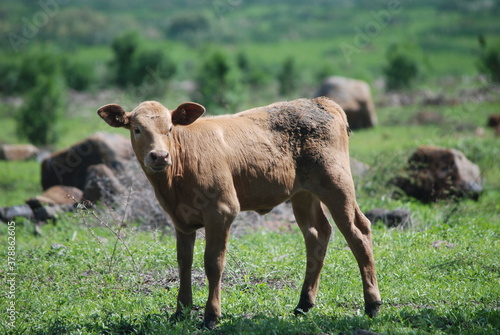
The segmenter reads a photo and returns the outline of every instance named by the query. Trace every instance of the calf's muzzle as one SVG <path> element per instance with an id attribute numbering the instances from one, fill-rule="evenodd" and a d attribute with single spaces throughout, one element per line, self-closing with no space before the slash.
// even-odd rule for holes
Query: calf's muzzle
<path id="1" fill-rule="evenodd" d="M 172 161 L 169 152 L 165 150 L 152 150 L 146 155 L 145 162 L 144 161 L 145 166 L 156 172 L 162 171 L 168 166 L 172 165 Z"/>

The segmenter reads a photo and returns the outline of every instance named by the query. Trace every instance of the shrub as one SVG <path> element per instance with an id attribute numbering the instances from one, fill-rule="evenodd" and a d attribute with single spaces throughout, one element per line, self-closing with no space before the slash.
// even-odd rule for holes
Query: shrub
<path id="1" fill-rule="evenodd" d="M 208 16 L 204 13 L 191 12 L 184 14 L 179 14 L 173 17 L 168 24 L 165 32 L 167 37 L 177 40 L 190 43 L 201 42 L 210 30 L 211 28 L 211 22 Z"/>
<path id="2" fill-rule="evenodd" d="M 145 49 L 139 42 L 139 35 L 136 33 L 129 33 L 116 38 L 111 45 L 114 53 L 114 58 L 111 66 L 115 75 L 115 81 L 118 86 L 124 88 L 131 88 L 135 87 L 138 94 L 143 98 L 149 98 L 155 95 L 160 95 L 164 92 L 167 81 L 176 73 L 176 65 L 171 59 L 167 57 L 163 51 L 159 49 Z"/>
<path id="3" fill-rule="evenodd" d="M 142 50 L 138 51 L 136 56 L 133 61 L 133 67 L 130 80 L 132 85 L 138 87 L 137 93 L 143 98 L 150 98 L 154 96 L 162 96 L 168 85 L 168 80 L 176 73 L 176 64 L 160 50 L 156 49 L 154 50 Z"/>
<path id="4" fill-rule="evenodd" d="M 238 71 L 231 63 L 227 55 L 220 51 L 215 51 L 210 54 L 206 60 L 202 63 L 197 75 L 197 82 L 200 101 L 209 111 L 222 109 L 227 110 L 234 110 L 241 99 L 241 84 Z"/>
<path id="5" fill-rule="evenodd" d="M 296 64 L 294 58 L 288 57 L 283 63 L 280 71 L 277 77 L 279 84 L 279 94 L 282 96 L 286 96 L 290 95 L 295 92 L 297 88 L 298 76 L 298 72 Z"/>
<path id="6" fill-rule="evenodd" d="M 24 93 L 30 91 L 37 84 L 38 77 L 43 76 L 49 76 L 61 70 L 61 58 L 57 52 L 48 47 L 43 48 L 41 47 L 35 47 L 30 49 L 24 54 L 22 55 L 16 84 L 15 91 L 19 93 Z"/>
<path id="7" fill-rule="evenodd" d="M 241 52 L 236 56 L 236 63 L 238 68 L 241 73 L 242 78 L 242 82 L 247 85 L 251 85 L 254 89 L 255 88 L 262 86 L 272 81 L 272 77 L 270 76 L 269 71 L 262 64 L 258 63 L 252 62 L 245 53 Z"/>
<path id="8" fill-rule="evenodd" d="M 112 47 L 114 56 L 111 66 L 115 76 L 115 83 L 120 87 L 127 87 L 131 83 L 133 75 L 134 60 L 139 46 L 139 35 L 134 32 L 130 32 L 115 38 L 112 43 Z"/>
<path id="9" fill-rule="evenodd" d="M 63 80 L 60 72 L 55 72 L 49 75 L 41 74 L 37 77 L 35 86 L 27 93 L 24 105 L 16 116 L 18 134 L 34 144 L 44 146 L 54 144 L 57 140 L 57 129 L 58 121 L 62 114 L 62 110 L 65 100 L 65 89 Z"/>
<path id="10" fill-rule="evenodd" d="M 67 86 L 71 88 L 79 91 L 83 91 L 88 89 L 96 80 L 96 76 L 93 68 L 91 64 L 80 61 L 75 60 L 67 56 L 62 63 L 62 69 Z"/>
<path id="11" fill-rule="evenodd" d="M 20 69 L 19 62 L 16 58 L 11 55 L 7 54 L 2 54 L 0 57 L 0 92 L 7 95 L 15 93 Z"/>
<path id="12" fill-rule="evenodd" d="M 387 52 L 387 65 L 382 69 L 386 80 L 386 86 L 388 90 L 395 90 L 409 88 L 419 73 L 419 67 L 413 55 L 417 52 L 410 46 L 391 45 Z"/>
<path id="13" fill-rule="evenodd" d="M 500 45 L 493 46 L 488 48 L 485 41 L 484 37 L 480 36 L 479 40 L 482 51 L 479 58 L 478 67 L 480 72 L 489 76 L 493 82 L 500 82 Z"/>
<path id="14" fill-rule="evenodd" d="M 57 72 L 63 76 L 67 85 L 73 89 L 82 91 L 88 89 L 96 79 L 95 73 L 90 63 L 74 60 L 69 53 L 62 55 L 49 47 L 42 48 L 37 46 L 29 49 L 17 56 L 7 54 L 3 54 L 0 61 L 0 88 L 3 93 L 8 94 L 23 94 L 31 90 L 36 84 L 38 76 L 50 76 Z"/>

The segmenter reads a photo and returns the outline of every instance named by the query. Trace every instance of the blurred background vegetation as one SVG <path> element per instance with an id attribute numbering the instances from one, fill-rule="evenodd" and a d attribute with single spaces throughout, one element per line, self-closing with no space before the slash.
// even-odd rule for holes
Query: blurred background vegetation
<path id="1" fill-rule="evenodd" d="M 58 144 L 54 127 L 60 119 L 93 114 L 100 104 L 110 102 L 90 98 L 109 91 L 107 97 L 130 107 L 145 99 L 159 100 L 172 107 L 185 100 L 195 100 L 206 105 L 210 114 L 233 112 L 282 99 L 313 96 L 321 80 L 331 74 L 367 80 L 377 95 L 393 90 L 427 89 L 445 91 L 454 85 L 442 85 L 443 78 L 459 81 L 482 74 L 494 81 L 500 81 L 500 14 L 500 1 L 488 0 L 464 1 L 340 0 L 336 1 L 314 0 L 306 2 L 293 0 L 268 2 L 263 0 L 173 0 L 169 1 L 145 0 L 140 2 L 125 0 L 72 2 L 64 0 L 21 1 L 0 3 L 0 33 L 6 38 L 0 39 L 0 95 L 4 102 L 0 106 L 0 116 L 11 123 L 21 123 L 17 131 L 8 131 L 0 137 L 0 141 L 9 142 L 27 140 L 40 145 Z M 26 130 L 23 126 L 31 117 L 41 121 L 33 130 Z M 82 104 L 74 103 L 79 93 L 85 93 Z M 64 132 L 64 124 L 57 132 Z"/>

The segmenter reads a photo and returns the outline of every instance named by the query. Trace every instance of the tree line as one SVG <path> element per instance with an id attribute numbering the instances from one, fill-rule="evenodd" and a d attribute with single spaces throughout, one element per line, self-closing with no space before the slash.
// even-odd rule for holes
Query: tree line
<path id="1" fill-rule="evenodd" d="M 97 70 L 96 65 L 73 57 L 71 53 L 46 45 L 34 46 L 14 57 L 0 57 L 0 90 L 3 95 L 15 95 L 24 97 L 24 104 L 15 115 L 19 125 L 18 130 L 19 135 L 34 144 L 43 146 L 56 143 L 58 134 L 57 121 L 64 113 L 67 90 L 88 91 L 112 87 L 131 92 L 141 99 L 160 99 L 165 96 L 181 65 L 169 55 L 168 51 L 145 43 L 141 35 L 136 32 L 128 32 L 115 38 L 110 44 L 112 59 Z M 226 48 L 206 48 L 205 56 L 194 65 L 192 72 L 188 75 L 197 87 L 190 94 L 192 100 L 202 103 L 211 113 L 234 112 L 249 96 L 274 90 L 275 99 L 300 95 L 303 84 L 303 73 L 312 70 L 301 68 L 293 57 L 288 57 L 282 60 L 281 64 L 264 64 L 256 62 L 243 52 L 229 52 Z M 409 89 L 419 80 L 422 70 L 418 47 L 414 45 L 394 44 L 387 48 L 385 63 L 380 70 L 385 79 L 387 90 Z M 481 53 L 478 59 L 478 69 L 495 81 L 500 81 L 500 49 L 494 45 L 488 45 L 483 36 L 479 40 Z M 338 74 L 326 67 L 317 74 L 318 81 L 329 75 Z M 97 72 L 105 72 L 100 77 Z"/>

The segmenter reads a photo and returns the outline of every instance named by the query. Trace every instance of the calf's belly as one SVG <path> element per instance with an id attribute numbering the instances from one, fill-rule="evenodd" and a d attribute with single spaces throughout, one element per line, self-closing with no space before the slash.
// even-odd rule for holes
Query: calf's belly
<path id="1" fill-rule="evenodd" d="M 292 191 L 288 188 L 282 185 L 270 184 L 265 184 L 259 183 L 258 185 L 250 186 L 237 190 L 237 193 L 241 211 L 255 211 L 260 214 L 264 214 L 270 211 L 275 207 L 290 198 Z"/>

